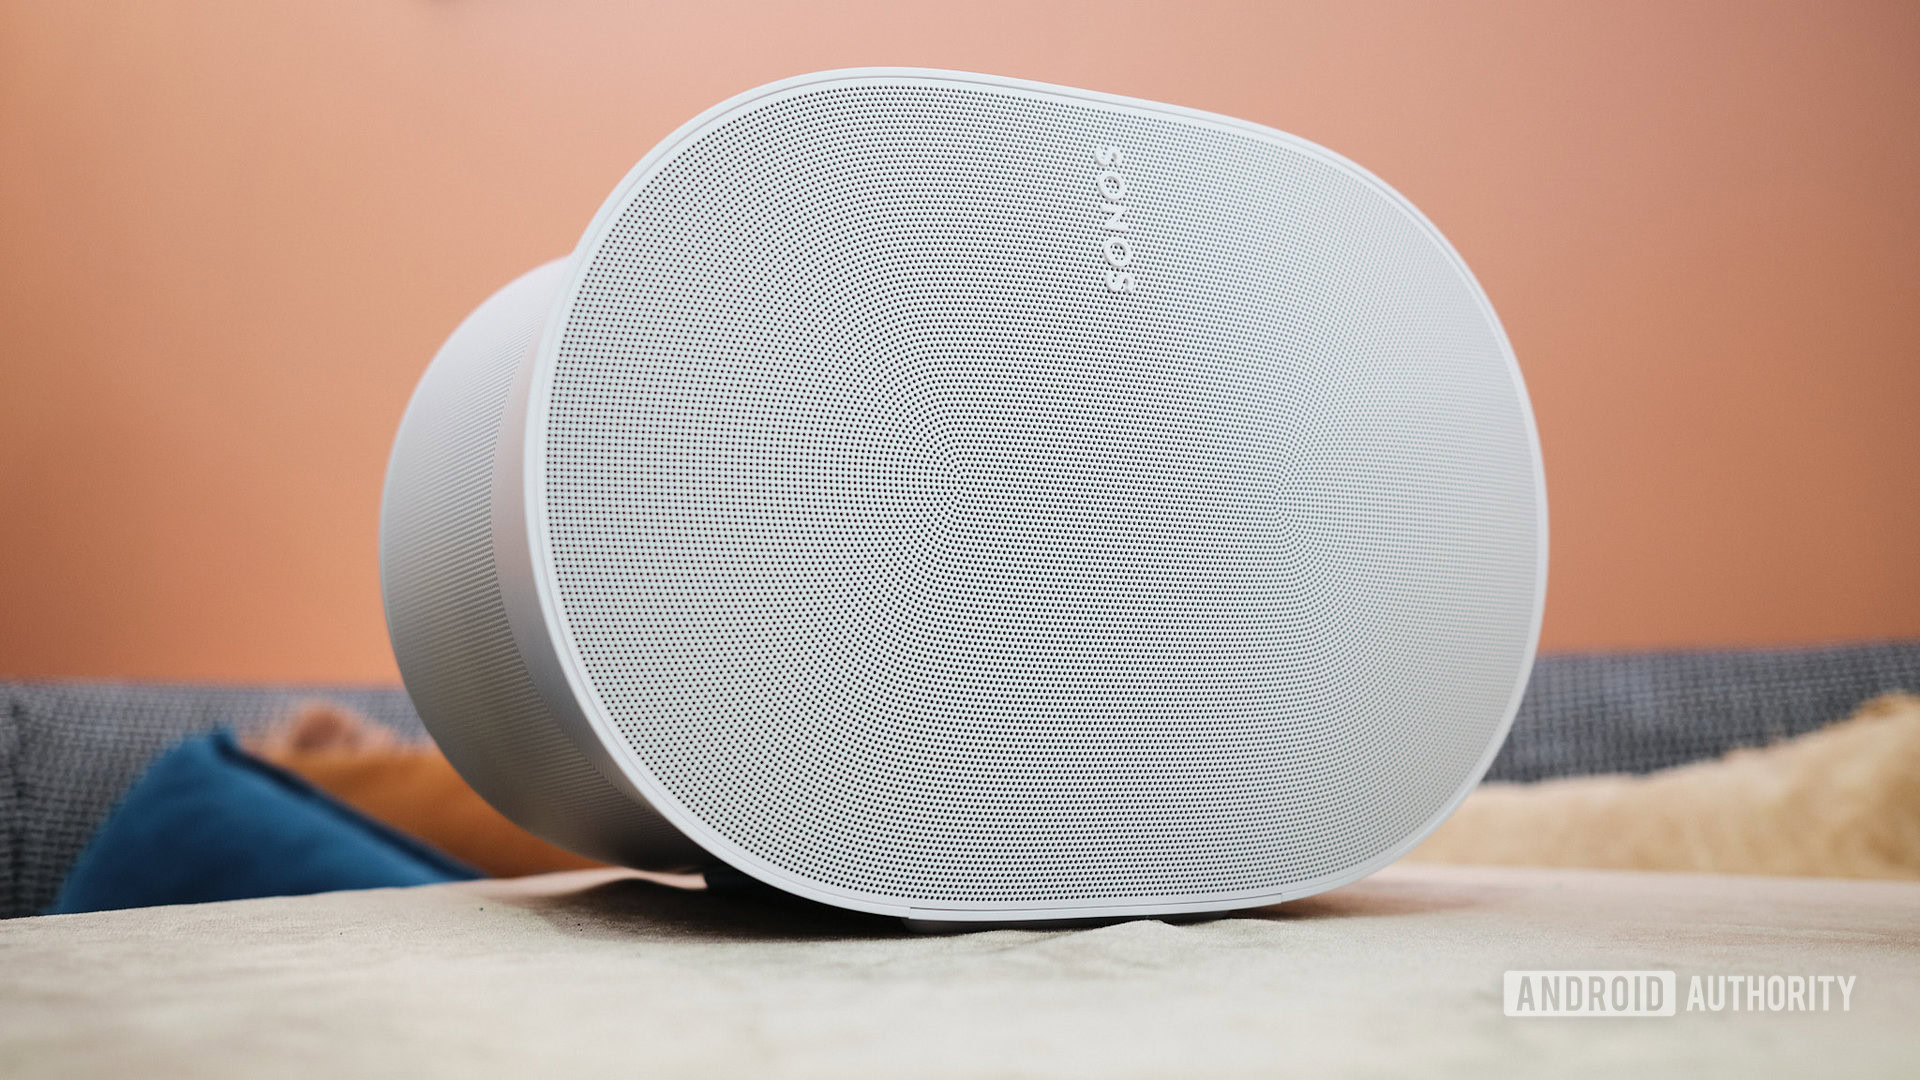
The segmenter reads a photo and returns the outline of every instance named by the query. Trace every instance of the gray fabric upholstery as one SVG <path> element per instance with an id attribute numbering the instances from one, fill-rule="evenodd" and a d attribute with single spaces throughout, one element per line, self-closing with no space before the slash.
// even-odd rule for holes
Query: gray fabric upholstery
<path id="1" fill-rule="evenodd" d="M 1488 779 L 1520 781 L 1609 772 L 1643 772 L 1718 756 L 1735 747 L 1765 745 L 1842 719 L 1867 699 L 1895 690 L 1920 691 L 1920 641 L 1790 649 L 1573 654 L 1543 657 L 1538 663 L 1507 743 L 1489 771 Z"/>
<path id="2" fill-rule="evenodd" d="M 1522 780 L 1611 771 L 1643 771 L 1710 757 L 1737 746 L 1764 744 L 1838 720 L 1867 698 L 1894 689 L 1920 690 L 1920 642 L 1808 649 L 1677 653 L 1562 655 L 1541 658 L 1506 747 L 1491 768 L 1492 779 Z M 186 735 L 223 726 L 244 732 L 284 715 L 302 700 L 325 699 L 351 706 L 407 734 L 421 734 L 420 723 L 404 693 L 397 689 L 325 687 L 250 688 L 84 682 L 8 684 L 0 739 L 0 918 L 30 914 L 46 906 L 95 827 L 154 754 Z"/>

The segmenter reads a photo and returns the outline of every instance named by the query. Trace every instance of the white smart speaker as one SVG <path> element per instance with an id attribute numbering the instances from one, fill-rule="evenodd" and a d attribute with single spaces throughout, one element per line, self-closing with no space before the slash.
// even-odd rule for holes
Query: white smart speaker
<path id="1" fill-rule="evenodd" d="M 982 75 L 870 68 L 805 76 L 752 90 L 701 115 L 650 152 L 607 199 L 571 256 L 530 272 L 486 301 L 454 332 L 426 372 L 401 424 L 386 480 L 380 554 L 387 619 L 404 682 L 433 736 L 465 778 L 506 816 L 564 848 L 633 867 L 726 867 L 802 898 L 932 924 L 998 924 L 1214 912 L 1295 898 L 1355 880 L 1403 854 L 1443 819 L 1487 769 L 1512 720 L 1533 659 L 1546 581 L 1546 517 L 1540 455 L 1522 378 L 1494 311 L 1457 253 L 1413 206 L 1365 170 L 1313 144 L 1255 124 L 1156 103 Z"/>

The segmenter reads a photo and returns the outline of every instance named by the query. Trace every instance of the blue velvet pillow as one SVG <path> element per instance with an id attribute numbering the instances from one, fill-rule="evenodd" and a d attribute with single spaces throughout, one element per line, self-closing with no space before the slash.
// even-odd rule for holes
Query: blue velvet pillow
<path id="1" fill-rule="evenodd" d="M 49 914 L 469 880 L 483 875 L 424 844 L 360 814 L 291 774 L 245 752 L 226 731 L 189 739 L 155 759 L 92 838 L 67 878 Z"/>

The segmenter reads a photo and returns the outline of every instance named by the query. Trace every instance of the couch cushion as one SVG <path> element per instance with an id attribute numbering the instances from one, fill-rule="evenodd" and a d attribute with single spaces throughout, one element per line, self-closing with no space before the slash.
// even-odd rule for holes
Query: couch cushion
<path id="1" fill-rule="evenodd" d="M 1782 649 L 1565 654 L 1542 657 L 1536 668 L 1507 743 L 1489 771 L 1487 779 L 1519 781 L 1610 772 L 1640 773 L 1715 757 L 1737 747 L 1765 745 L 1839 721 L 1868 699 L 1893 691 L 1920 691 L 1920 641 Z"/>

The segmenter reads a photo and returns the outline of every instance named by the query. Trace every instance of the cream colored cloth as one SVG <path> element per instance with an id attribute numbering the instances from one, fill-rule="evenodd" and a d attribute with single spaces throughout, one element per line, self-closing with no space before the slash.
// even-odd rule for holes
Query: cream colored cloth
<path id="1" fill-rule="evenodd" d="M 1407 859 L 1427 862 L 1920 880 L 1920 696 L 1902 693 L 1874 698 L 1842 722 L 1764 747 L 1737 749 L 1720 758 L 1638 775 L 1568 776 L 1527 784 L 1484 783 Z"/>
<path id="2" fill-rule="evenodd" d="M 890 921 L 671 889 L 619 872 L 589 871 L 523 879 L 0 922 L 0 1076 L 25 1077 L 473 1077 L 1416 1076 L 1615 1076 L 1651 1065 L 1677 1075 L 1920 1075 L 1920 884 L 1403 865 L 1331 894 L 1251 914 L 1182 926 L 1147 920 L 1095 929 L 908 936 Z M 1852 974 L 1852 1012 L 1683 1014 L 1669 1019 L 1507 1019 L 1501 1005 L 1502 972 L 1508 969 L 1675 969 L 1683 994 L 1691 974 Z"/>

